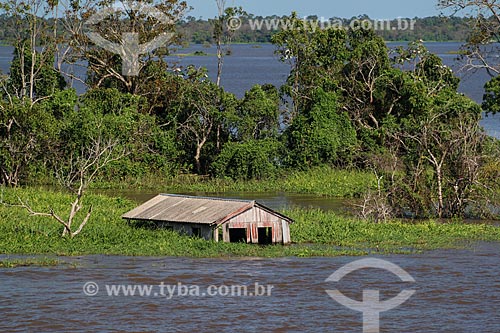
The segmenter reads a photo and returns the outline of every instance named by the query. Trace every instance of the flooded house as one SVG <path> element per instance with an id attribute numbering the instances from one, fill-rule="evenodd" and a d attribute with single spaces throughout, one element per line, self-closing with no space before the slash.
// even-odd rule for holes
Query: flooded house
<path id="1" fill-rule="evenodd" d="M 160 194 L 136 208 L 121 217 L 127 220 L 155 222 L 159 227 L 170 229 L 185 234 L 216 241 L 233 242 L 243 242 L 257 244 L 287 244 L 291 242 L 290 231 L 290 224 L 294 222 L 289 218 L 255 201 L 166 194 Z"/>

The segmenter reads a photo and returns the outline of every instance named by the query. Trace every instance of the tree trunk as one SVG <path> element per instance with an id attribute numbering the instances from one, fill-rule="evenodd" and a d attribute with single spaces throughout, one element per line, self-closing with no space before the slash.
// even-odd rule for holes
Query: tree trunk
<path id="1" fill-rule="evenodd" d="M 220 86 L 222 72 L 223 60 L 222 44 L 221 41 L 222 36 L 220 36 L 217 40 L 217 56 L 218 62 L 217 75 L 216 84 L 219 88 Z"/>
<path id="2" fill-rule="evenodd" d="M 436 165 L 436 169 L 438 186 L 438 211 L 437 211 L 439 219 L 440 217 L 441 219 L 443 215 L 443 211 L 444 205 L 443 199 L 442 180 L 442 170 L 441 165 Z"/>
<path id="3" fill-rule="evenodd" d="M 201 174 L 201 161 L 200 163 L 201 153 L 202 145 L 200 144 L 198 144 L 196 148 L 196 153 L 194 157 L 195 159 L 196 169 L 198 174 Z"/>

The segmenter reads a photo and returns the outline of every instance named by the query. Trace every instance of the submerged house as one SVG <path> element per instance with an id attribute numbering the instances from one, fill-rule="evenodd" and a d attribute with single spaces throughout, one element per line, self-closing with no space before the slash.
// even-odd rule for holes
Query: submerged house
<path id="1" fill-rule="evenodd" d="M 290 225 L 293 221 L 289 218 L 272 210 L 254 201 L 165 194 L 160 194 L 142 205 L 123 215 L 123 219 L 141 221 L 151 221 L 162 227 L 177 231 L 185 234 L 204 238 L 208 240 L 231 242 L 243 242 L 257 244 L 287 244 L 291 242 L 290 233 Z"/>

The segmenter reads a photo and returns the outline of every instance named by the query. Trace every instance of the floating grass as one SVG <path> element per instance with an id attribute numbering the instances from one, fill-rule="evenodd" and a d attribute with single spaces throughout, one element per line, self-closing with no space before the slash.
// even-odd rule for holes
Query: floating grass
<path id="1" fill-rule="evenodd" d="M 57 266 L 63 263 L 57 259 L 43 258 L 27 258 L 25 259 L 12 259 L 0 260 L 0 268 L 7 268 L 28 267 L 35 266 L 40 267 L 44 267 Z"/>
<path id="2" fill-rule="evenodd" d="M 441 248 L 457 248 L 474 241 L 500 241 L 500 228 L 489 225 L 474 225 L 459 223 L 441 223 L 434 221 L 411 223 L 396 221 L 379 224 L 353 218 L 347 218 L 334 213 L 317 210 L 295 209 L 282 212 L 295 220 L 291 227 L 293 246 L 261 246 L 246 244 L 217 243 L 181 235 L 173 231 L 140 227 L 122 220 L 121 215 L 134 207 L 136 203 L 120 198 L 111 198 L 99 195 L 88 195 L 84 201 L 84 205 L 94 205 L 94 212 L 90 221 L 81 234 L 72 239 L 61 237 L 61 226 L 50 218 L 29 216 L 23 208 L 0 206 L 0 253 L 5 254 L 74 256 L 95 254 L 112 255 L 145 256 L 233 257 L 278 257 L 297 256 L 301 257 L 322 256 L 365 255 L 371 253 L 411 253 Z M 29 188 L 25 189 L 5 189 L 3 197 L 5 202 L 16 202 L 18 196 L 29 202 L 34 210 L 47 211 L 52 208 L 64 216 L 68 210 L 72 198 L 67 194 L 52 192 L 41 189 Z M 23 266 L 22 262 L 17 263 L 6 261 L 3 266 Z"/>
<path id="3" fill-rule="evenodd" d="M 442 248 L 453 248 L 460 247 L 469 242 L 480 241 L 500 241 L 500 228 L 491 225 L 458 223 L 454 221 L 446 223 L 429 220 L 414 222 L 406 222 L 397 220 L 384 223 L 375 223 L 370 221 L 343 217 L 334 213 L 315 210 L 295 209 L 283 212 L 297 221 L 290 226 L 294 241 L 300 243 L 329 244 L 344 248 L 360 248 L 375 249 L 385 252 L 392 252 L 405 249 L 418 251 Z"/>
<path id="4" fill-rule="evenodd" d="M 376 178 L 372 173 L 356 170 L 339 170 L 328 167 L 319 167 L 304 171 L 293 171 L 280 177 L 250 181 L 226 179 L 217 179 L 202 177 L 194 175 L 183 175 L 170 179 L 165 179 L 161 177 L 150 177 L 141 179 L 127 180 L 121 183 L 111 183 L 101 182 L 96 184 L 93 188 L 121 188 L 152 189 L 165 192 L 211 192 L 215 193 L 230 192 L 282 192 L 344 198 L 360 197 L 369 189 L 376 188 Z"/>

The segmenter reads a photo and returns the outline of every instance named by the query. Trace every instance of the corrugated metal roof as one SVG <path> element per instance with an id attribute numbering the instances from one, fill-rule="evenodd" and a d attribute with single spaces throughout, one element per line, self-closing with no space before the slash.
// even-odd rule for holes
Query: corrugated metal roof
<path id="1" fill-rule="evenodd" d="M 165 194 L 160 194 L 142 205 L 123 215 L 124 219 L 177 222 L 207 224 L 221 223 L 228 219 L 240 214 L 257 205 L 255 201 L 226 199 Z M 265 209 L 272 212 L 273 211 L 267 208 Z"/>

